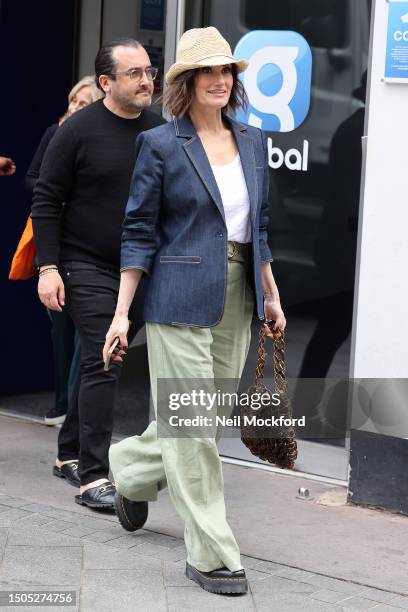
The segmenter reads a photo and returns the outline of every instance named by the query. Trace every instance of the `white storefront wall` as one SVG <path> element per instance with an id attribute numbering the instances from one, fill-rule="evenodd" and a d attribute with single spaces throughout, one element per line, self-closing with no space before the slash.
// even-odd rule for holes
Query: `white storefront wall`
<path id="1" fill-rule="evenodd" d="M 368 91 L 365 136 L 363 140 L 364 158 L 359 221 L 359 243 L 355 295 L 350 376 L 356 378 L 385 379 L 408 378 L 408 307 L 408 277 L 406 269 L 408 261 L 407 153 L 408 133 L 408 71 L 406 84 L 384 82 L 387 35 L 388 1 L 376 0 L 373 4 L 372 31 L 368 78 Z M 371 416 L 360 429 L 407 438 L 406 382 L 395 381 L 377 381 L 384 386 L 382 392 L 378 394 L 381 404 L 374 401 L 371 405 Z M 408 26 L 401 24 L 402 28 L 408 30 Z"/>

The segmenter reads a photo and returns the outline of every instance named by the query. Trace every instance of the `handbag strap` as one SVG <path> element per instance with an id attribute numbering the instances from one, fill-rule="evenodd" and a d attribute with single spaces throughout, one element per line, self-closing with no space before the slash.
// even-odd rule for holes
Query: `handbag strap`
<path id="1" fill-rule="evenodd" d="M 282 394 L 286 393 L 287 389 L 285 362 L 285 336 L 283 331 L 273 332 L 273 368 L 275 391 Z M 264 371 L 267 354 L 265 347 L 265 340 L 266 336 L 262 326 L 259 332 L 258 347 L 258 356 L 256 365 L 255 376 L 256 383 L 264 378 Z"/>

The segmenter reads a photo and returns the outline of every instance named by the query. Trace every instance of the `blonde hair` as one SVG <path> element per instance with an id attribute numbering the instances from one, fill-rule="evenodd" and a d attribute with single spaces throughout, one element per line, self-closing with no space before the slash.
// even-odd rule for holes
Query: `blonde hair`
<path id="1" fill-rule="evenodd" d="M 79 90 L 86 86 L 91 88 L 91 94 L 92 102 L 96 101 L 104 96 L 104 94 L 96 85 L 95 80 L 95 76 L 84 76 L 81 80 L 77 82 L 71 90 L 68 95 L 68 103 L 70 103 Z"/>
<path id="2" fill-rule="evenodd" d="M 91 97 L 92 103 L 104 97 L 104 93 L 96 85 L 95 76 L 85 76 L 79 81 L 75 84 L 71 90 L 68 95 L 68 105 L 80 90 L 84 87 L 90 87 Z M 58 123 L 61 125 L 67 119 L 68 115 L 68 109 L 60 119 Z"/>

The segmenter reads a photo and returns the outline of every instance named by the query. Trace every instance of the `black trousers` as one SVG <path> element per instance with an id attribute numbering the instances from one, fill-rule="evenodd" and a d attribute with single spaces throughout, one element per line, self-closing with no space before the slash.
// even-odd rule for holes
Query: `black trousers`
<path id="1" fill-rule="evenodd" d="M 75 328 L 71 318 L 66 310 L 62 312 L 48 310 L 52 323 L 51 335 L 52 340 L 55 389 L 55 409 L 57 413 L 63 415 L 67 413 L 68 407 L 68 385 L 75 345 Z"/>
<path id="2" fill-rule="evenodd" d="M 67 415 L 59 434 L 58 443 L 58 458 L 63 461 L 79 458 L 79 476 L 83 485 L 108 476 L 109 468 L 108 454 L 113 428 L 113 419 L 116 387 L 121 370 L 121 363 L 113 362 L 109 371 L 105 372 L 103 368 L 102 350 L 116 307 L 120 276 L 117 271 L 82 262 L 64 262 L 60 267 L 60 272 L 64 282 L 66 295 L 66 306 L 80 337 L 81 349 L 80 368 L 71 398 Z M 132 323 L 128 334 L 129 344 L 143 324 L 142 315 L 146 282 L 142 278 L 129 313 L 129 318 Z"/>

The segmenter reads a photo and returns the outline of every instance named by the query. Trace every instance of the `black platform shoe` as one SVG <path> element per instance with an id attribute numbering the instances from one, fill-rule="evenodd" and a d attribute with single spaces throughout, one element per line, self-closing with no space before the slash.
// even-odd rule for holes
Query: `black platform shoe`
<path id="1" fill-rule="evenodd" d="M 61 467 L 54 465 L 53 468 L 53 475 L 63 479 L 67 480 L 69 484 L 76 487 L 80 487 L 80 480 L 78 472 L 78 461 L 73 461 L 68 463 L 64 463 Z"/>
<path id="2" fill-rule="evenodd" d="M 243 569 L 233 572 L 232 572 L 225 567 L 208 572 L 203 572 L 186 563 L 186 577 L 197 583 L 202 588 L 207 591 L 218 594 L 243 594 L 247 592 L 248 588 L 248 583 Z"/>
<path id="3" fill-rule="evenodd" d="M 75 503 L 97 509 L 105 509 L 114 511 L 114 497 L 116 490 L 114 484 L 107 482 L 101 485 L 87 489 L 84 493 L 75 496 Z"/>
<path id="4" fill-rule="evenodd" d="M 143 527 L 147 519 L 148 513 L 148 503 L 145 501 L 136 502 L 128 499 L 116 492 L 114 502 L 115 500 L 115 511 L 120 523 L 125 530 L 133 532 Z"/>

